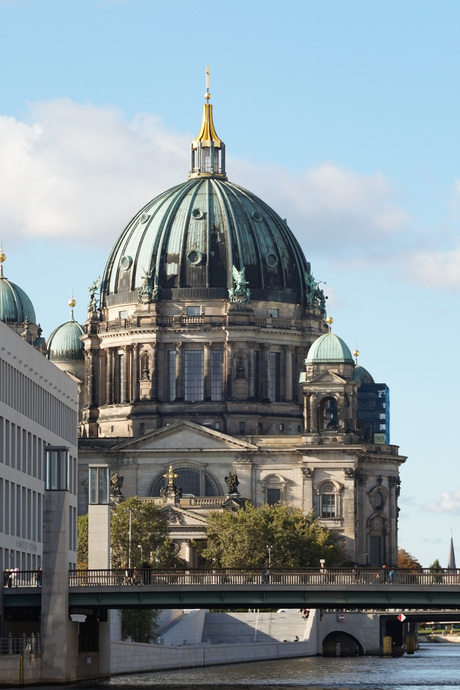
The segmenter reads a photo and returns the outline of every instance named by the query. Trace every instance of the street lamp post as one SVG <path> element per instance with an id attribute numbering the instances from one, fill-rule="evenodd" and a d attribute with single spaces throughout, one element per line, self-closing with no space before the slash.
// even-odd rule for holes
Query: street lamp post
<path id="1" fill-rule="evenodd" d="M 271 553 L 273 546 L 271 545 L 267 545 L 268 555 L 268 559 L 269 569 L 271 566 Z"/>

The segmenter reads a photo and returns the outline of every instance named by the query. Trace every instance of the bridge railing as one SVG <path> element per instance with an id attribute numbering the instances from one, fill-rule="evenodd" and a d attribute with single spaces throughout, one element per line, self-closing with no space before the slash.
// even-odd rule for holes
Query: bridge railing
<path id="1" fill-rule="evenodd" d="M 69 584 L 73 586 L 117 586 L 121 585 L 132 586 L 163 586 L 208 585 L 212 586 L 233 585 L 344 585 L 397 585 L 424 586 L 439 585 L 456 586 L 460 585 L 460 570 L 447 570 L 434 572 L 427 569 L 419 572 L 408 570 L 395 570 L 392 576 L 388 570 L 367 568 L 353 569 L 336 568 L 330 569 L 307 568 L 303 569 L 198 569 L 133 569 L 69 571 Z"/>
<path id="2" fill-rule="evenodd" d="M 388 569 L 373 569 L 372 568 L 326 568 L 280 569 L 276 568 L 248 569 L 161 569 L 153 568 L 147 569 L 75 570 L 69 570 L 69 585 L 78 587 L 93 586 L 182 586 L 265 585 L 291 585 L 320 586 L 333 585 L 337 586 L 370 585 L 434 586 L 460 586 L 460 569 L 450 569 L 435 571 L 428 569 L 417 571 L 402 569 L 392 571 Z M 41 587 L 42 571 L 4 571 L 4 587 Z"/>

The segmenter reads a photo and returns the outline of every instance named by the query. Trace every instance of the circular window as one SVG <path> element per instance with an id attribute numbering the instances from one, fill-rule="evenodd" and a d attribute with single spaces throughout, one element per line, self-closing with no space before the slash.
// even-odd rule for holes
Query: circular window
<path id="1" fill-rule="evenodd" d="M 278 263 L 278 257 L 273 253 L 269 253 L 265 255 L 265 260 L 267 264 L 270 268 L 276 267 Z"/>
<path id="2" fill-rule="evenodd" d="M 262 216 L 259 211 L 253 211 L 252 214 L 253 219 L 258 222 L 259 222 L 262 220 Z"/>
<path id="3" fill-rule="evenodd" d="M 145 212 L 143 212 L 140 217 L 140 223 L 142 223 L 143 224 L 147 222 L 150 216 Z"/>
<path id="4" fill-rule="evenodd" d="M 196 208 L 192 210 L 192 217 L 195 219 L 199 219 L 203 217 L 204 216 L 203 212 L 200 209 Z"/>
<path id="5" fill-rule="evenodd" d="M 197 250 L 191 250 L 187 255 L 187 261 L 191 264 L 196 266 L 201 264 L 204 263 L 205 255 L 201 252 Z"/>
<path id="6" fill-rule="evenodd" d="M 124 255 L 126 256 L 123 256 L 120 262 L 120 265 L 123 270 L 126 271 L 130 268 L 133 262 L 133 260 L 131 256 Z"/>

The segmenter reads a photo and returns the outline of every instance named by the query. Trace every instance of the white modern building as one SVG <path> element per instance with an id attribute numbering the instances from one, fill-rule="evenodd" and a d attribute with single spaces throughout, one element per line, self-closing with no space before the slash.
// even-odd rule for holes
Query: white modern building
<path id="1" fill-rule="evenodd" d="M 7 569 L 33 570 L 40 566 L 42 557 L 43 505 L 45 461 L 45 448 L 50 446 L 68 449 L 69 463 L 69 521 L 70 525 L 69 564 L 76 564 L 77 464 L 77 422 L 78 408 L 76 383 L 53 364 L 14 330 L 0 320 L 0 568 L 2 572 Z M 0 297 L 15 294 L 2 281 Z"/>

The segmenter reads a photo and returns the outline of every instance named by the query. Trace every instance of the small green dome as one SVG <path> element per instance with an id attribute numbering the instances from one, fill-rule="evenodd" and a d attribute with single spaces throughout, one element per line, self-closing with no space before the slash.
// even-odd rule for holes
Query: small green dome
<path id="1" fill-rule="evenodd" d="M 0 273 L 0 320 L 7 323 L 23 323 L 27 318 L 30 324 L 36 324 L 36 317 L 34 308 L 31 301 L 25 292 L 18 286 L 11 282 Z"/>
<path id="2" fill-rule="evenodd" d="M 308 352 L 305 364 L 332 363 L 347 363 L 354 364 L 354 360 L 348 347 L 344 341 L 333 333 L 329 332 L 321 336 L 313 343 Z"/>
<path id="3" fill-rule="evenodd" d="M 84 328 L 72 318 L 54 330 L 47 341 L 48 355 L 50 360 L 55 362 L 74 361 L 84 361 L 84 345 L 80 338 L 84 333 Z"/>
<path id="4" fill-rule="evenodd" d="M 366 369 L 360 365 L 356 365 L 354 369 L 353 376 L 353 381 L 359 382 L 361 384 L 373 384 L 374 380 L 370 373 Z"/>

